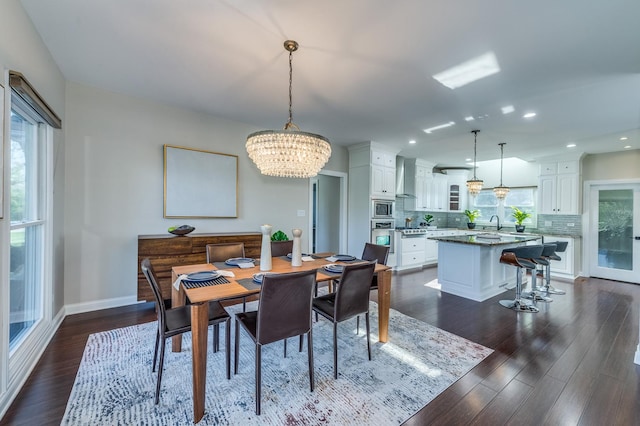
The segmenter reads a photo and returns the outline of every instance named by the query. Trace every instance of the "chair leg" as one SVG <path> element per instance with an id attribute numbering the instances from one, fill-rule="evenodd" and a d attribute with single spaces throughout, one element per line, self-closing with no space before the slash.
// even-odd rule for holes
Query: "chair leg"
<path id="1" fill-rule="evenodd" d="M 243 297 L 243 311 L 241 312 L 246 312 L 246 297 Z"/>
<path id="2" fill-rule="evenodd" d="M 284 358 L 286 358 L 287 354 L 287 340 L 286 338 L 282 340 L 284 340 Z"/>
<path id="3" fill-rule="evenodd" d="M 337 322 L 334 321 L 333 326 L 333 333 L 334 353 L 334 379 L 338 379 L 337 366 L 337 357 L 338 359 L 337 350 Z"/>
<path id="4" fill-rule="evenodd" d="M 255 380 L 256 392 L 256 415 L 260 415 L 261 409 L 261 345 L 256 342 L 255 357 L 255 371 L 256 376 Z"/>
<path id="5" fill-rule="evenodd" d="M 355 318 L 357 318 L 357 325 L 356 334 L 359 335 L 359 315 Z"/>
<path id="6" fill-rule="evenodd" d="M 307 335 L 308 343 L 307 341 L 308 347 L 308 359 L 309 367 L 310 389 L 313 393 L 315 383 L 314 374 L 314 366 L 313 353 L 312 334 L 312 330 L 311 328 Z M 302 341 L 302 334 L 301 337 L 301 343 Z"/>
<path id="7" fill-rule="evenodd" d="M 158 349 L 160 334 L 159 330 L 157 330 L 155 344 L 155 348 L 154 352 L 153 363 L 152 372 L 155 372 L 156 366 L 157 357 L 158 353 Z"/>
<path id="8" fill-rule="evenodd" d="M 160 348 L 160 354 L 158 370 L 158 375 L 155 396 L 155 404 L 157 405 L 159 402 L 159 392 L 160 394 L 162 376 L 164 359 L 166 343 L 165 339 L 163 337 L 162 341 L 162 345 Z"/>
<path id="9" fill-rule="evenodd" d="M 230 370 L 230 357 L 231 359 L 230 351 L 230 335 L 231 337 L 230 328 L 230 318 L 227 318 L 225 322 L 225 335 L 226 367 L 227 378 L 229 381 L 231 377 Z"/>
<path id="10" fill-rule="evenodd" d="M 369 362 L 370 361 L 372 360 L 371 356 L 370 337 L 370 323 L 369 312 L 365 312 L 366 327 L 367 345 Z"/>
<path id="11" fill-rule="evenodd" d="M 299 337 L 299 352 L 302 352 L 303 348 L 303 342 L 304 336 L 302 333 Z"/>
<path id="12" fill-rule="evenodd" d="M 217 353 L 219 349 L 219 324 L 215 324 L 214 326 L 213 333 L 213 353 Z"/>
<path id="13" fill-rule="evenodd" d="M 235 320 L 235 335 L 234 356 L 234 375 L 238 373 L 239 349 L 239 342 L 240 328 L 239 323 L 237 317 Z"/>

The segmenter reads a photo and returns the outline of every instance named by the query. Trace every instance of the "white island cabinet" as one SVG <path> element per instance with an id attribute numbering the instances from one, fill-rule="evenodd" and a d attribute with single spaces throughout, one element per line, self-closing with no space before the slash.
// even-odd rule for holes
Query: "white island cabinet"
<path id="1" fill-rule="evenodd" d="M 522 237 L 502 234 L 491 238 L 484 238 L 480 235 L 464 235 L 441 237 L 430 237 L 438 241 L 438 281 L 441 286 L 441 291 L 477 301 L 484 301 L 505 291 L 507 287 L 515 286 L 516 274 L 516 268 L 499 262 L 503 249 L 522 246 L 528 242 L 538 240 L 540 237 L 532 236 Z"/>

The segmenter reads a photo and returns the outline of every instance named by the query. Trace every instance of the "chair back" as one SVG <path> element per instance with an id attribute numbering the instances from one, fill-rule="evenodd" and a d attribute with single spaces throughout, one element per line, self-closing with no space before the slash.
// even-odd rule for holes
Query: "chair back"
<path id="1" fill-rule="evenodd" d="M 166 310 L 157 279 L 155 272 L 152 266 L 149 258 L 145 258 L 141 263 L 141 269 L 149 284 L 151 288 L 154 295 L 157 309 L 156 309 L 158 316 L 158 324 L 160 330 L 165 330 L 165 326 Z"/>
<path id="2" fill-rule="evenodd" d="M 369 296 L 370 288 L 375 268 L 375 262 L 368 262 L 359 264 L 346 265 L 340 278 L 340 284 L 337 289 L 335 298 L 334 315 L 334 320 L 338 322 L 369 311 Z"/>
<path id="3" fill-rule="evenodd" d="M 568 244 L 568 242 L 566 241 L 554 241 L 549 243 L 549 244 L 553 244 L 557 246 L 556 247 L 555 252 L 558 253 L 565 252 L 567 248 Z"/>
<path id="4" fill-rule="evenodd" d="M 207 263 L 219 262 L 223 262 L 231 258 L 241 257 L 245 257 L 244 243 L 241 242 L 237 243 L 231 243 L 211 244 L 207 244 L 206 247 Z"/>
<path id="5" fill-rule="evenodd" d="M 365 243 L 365 245 L 361 259 L 365 260 L 370 261 L 376 260 L 378 264 L 386 265 L 387 263 L 390 247 L 369 243 Z"/>
<path id="6" fill-rule="evenodd" d="M 503 250 L 503 253 L 507 252 L 511 252 L 515 254 L 517 258 L 522 259 L 531 259 L 540 258 L 543 251 L 544 247 L 543 245 L 527 245 L 518 247 L 510 248 Z"/>
<path id="7" fill-rule="evenodd" d="M 271 241 L 271 253 L 272 257 L 285 256 L 293 251 L 293 240 L 289 240 L 287 241 Z"/>
<path id="8" fill-rule="evenodd" d="M 312 298 L 316 280 L 316 270 L 300 272 L 283 274 L 265 275 L 262 282 L 256 322 L 256 341 L 260 344 L 266 344 L 310 332 L 312 325 Z"/>
<path id="9" fill-rule="evenodd" d="M 543 250 L 541 256 L 541 257 L 546 258 L 544 257 L 549 257 L 555 254 L 556 249 L 557 245 L 554 243 L 544 243 L 543 246 Z"/>

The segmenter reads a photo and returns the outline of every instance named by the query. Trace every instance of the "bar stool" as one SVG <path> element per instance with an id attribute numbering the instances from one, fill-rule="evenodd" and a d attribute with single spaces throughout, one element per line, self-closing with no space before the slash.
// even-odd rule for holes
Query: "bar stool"
<path id="1" fill-rule="evenodd" d="M 522 268 L 535 272 L 536 264 L 530 259 L 539 258 L 542 253 L 544 245 L 530 245 L 528 246 L 516 247 L 503 250 L 500 260 L 500 263 L 508 264 L 517 268 L 516 273 L 516 292 L 514 300 L 500 300 L 499 303 L 503 306 L 510 309 L 521 312 L 538 313 L 539 309 L 522 299 Z"/>
<path id="2" fill-rule="evenodd" d="M 567 293 L 563 290 L 557 289 L 550 284 L 551 279 L 550 270 L 550 262 L 546 267 L 546 272 L 545 283 L 542 289 L 545 293 L 550 294 L 563 295 Z M 562 259 L 557 253 L 561 253 L 566 251 L 568 245 L 568 241 L 556 241 L 551 243 L 556 245 L 555 253 L 549 257 L 549 261 L 550 260 L 558 261 Z"/>
<path id="3" fill-rule="evenodd" d="M 550 271 L 550 259 L 555 256 L 556 244 L 554 243 L 543 243 L 543 250 L 540 257 L 531 259 L 536 265 L 536 269 L 532 270 L 531 291 L 522 293 L 523 298 L 531 299 L 536 301 L 549 302 L 554 301 L 549 297 L 543 295 L 544 289 L 545 288 L 537 286 L 537 280 L 538 274 L 540 274 L 544 283 L 545 274 L 548 280 Z M 538 271 L 537 267 L 539 264 L 544 268 Z"/>

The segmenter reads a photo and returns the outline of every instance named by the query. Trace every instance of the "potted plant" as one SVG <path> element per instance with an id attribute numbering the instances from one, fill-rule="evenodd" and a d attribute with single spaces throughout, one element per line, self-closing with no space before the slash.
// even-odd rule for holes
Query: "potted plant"
<path id="1" fill-rule="evenodd" d="M 430 226 L 434 219 L 433 215 L 429 214 L 425 214 L 423 218 L 425 222 L 426 226 Z"/>
<path id="2" fill-rule="evenodd" d="M 287 234 L 280 230 L 278 230 L 278 231 L 271 235 L 271 241 L 288 241 L 289 239 L 287 235 Z"/>
<path id="3" fill-rule="evenodd" d="M 467 222 L 468 229 L 474 229 L 475 227 L 475 220 L 481 215 L 479 211 L 480 210 L 472 210 L 472 211 L 467 209 L 464 212 L 468 219 L 468 224 Z"/>
<path id="4" fill-rule="evenodd" d="M 523 226 L 523 221 L 530 217 L 531 217 L 531 213 L 525 212 L 514 206 L 511 207 L 513 211 L 512 215 L 515 219 L 516 223 L 515 230 L 516 228 L 516 232 L 524 232 L 525 228 L 524 224 Z"/>

